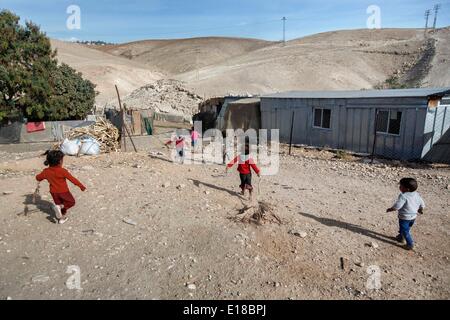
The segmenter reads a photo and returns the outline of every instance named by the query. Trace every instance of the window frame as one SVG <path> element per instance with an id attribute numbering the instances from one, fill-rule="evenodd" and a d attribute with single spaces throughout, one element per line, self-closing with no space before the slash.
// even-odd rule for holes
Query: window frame
<path id="1" fill-rule="evenodd" d="M 450 96 L 445 96 L 439 101 L 438 108 L 439 106 L 446 107 L 450 107 Z M 442 103 L 445 102 L 447 103 Z"/>
<path id="2" fill-rule="evenodd" d="M 402 110 L 394 109 L 396 110 L 390 109 L 380 109 L 376 111 L 375 122 L 375 127 L 377 127 L 379 119 L 378 118 L 380 112 L 388 112 L 388 114 L 387 131 L 378 131 L 378 129 L 377 128 L 376 134 L 391 136 L 395 136 L 397 137 L 401 136 L 401 131 L 404 118 L 403 116 L 403 112 Z M 401 113 L 401 117 L 399 125 L 399 133 L 390 133 L 389 131 L 391 119 L 391 114 L 392 112 Z"/>
<path id="3" fill-rule="evenodd" d="M 312 122 L 312 127 L 315 129 L 327 130 L 331 131 L 332 129 L 332 110 L 331 108 L 317 107 L 313 107 L 313 110 L 312 115 L 313 113 Z M 324 110 L 329 110 L 330 112 L 330 119 L 329 124 L 330 122 L 330 126 L 329 128 L 325 127 L 323 127 L 324 119 Z M 316 115 L 316 110 L 321 110 L 321 126 L 317 126 L 315 125 Z"/>

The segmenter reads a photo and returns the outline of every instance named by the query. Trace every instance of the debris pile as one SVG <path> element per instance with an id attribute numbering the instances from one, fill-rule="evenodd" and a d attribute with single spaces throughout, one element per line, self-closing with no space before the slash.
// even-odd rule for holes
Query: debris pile
<path id="1" fill-rule="evenodd" d="M 120 149 L 119 140 L 120 135 L 119 131 L 112 123 L 107 120 L 103 118 L 98 118 L 98 120 L 93 124 L 87 127 L 75 128 L 69 131 L 66 135 L 68 139 L 72 140 L 84 138 L 89 137 L 93 138 L 100 143 L 101 152 L 107 153 L 110 152 L 116 152 Z"/>
<path id="2" fill-rule="evenodd" d="M 282 224 L 281 220 L 274 212 L 274 206 L 268 202 L 262 201 L 258 201 L 257 205 L 246 205 L 241 209 L 238 210 L 238 214 L 230 219 L 236 222 L 249 223 L 249 224 L 253 223 L 258 225 L 262 225 L 266 223 L 273 223 Z"/>
<path id="3" fill-rule="evenodd" d="M 199 104 L 203 101 L 202 97 L 194 93 L 185 87 L 184 83 L 176 80 L 164 79 L 142 87 L 134 91 L 123 98 L 123 104 L 127 109 L 134 110 L 149 110 L 160 113 L 181 116 L 190 120 L 195 111 L 197 112 Z M 112 100 L 107 107 L 118 110 L 119 108 L 116 100 Z"/>

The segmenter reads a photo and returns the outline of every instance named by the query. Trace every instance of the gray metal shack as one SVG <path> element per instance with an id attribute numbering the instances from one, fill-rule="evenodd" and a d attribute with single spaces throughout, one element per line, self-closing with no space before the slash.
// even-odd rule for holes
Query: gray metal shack
<path id="1" fill-rule="evenodd" d="M 280 129 L 280 142 L 289 142 L 292 122 L 293 120 L 293 143 L 347 150 L 360 153 L 372 154 L 373 150 L 375 155 L 402 160 L 425 160 L 433 162 L 450 163 L 450 88 L 431 89 L 362 90 L 358 91 L 297 91 L 261 96 L 261 120 L 263 129 Z"/>

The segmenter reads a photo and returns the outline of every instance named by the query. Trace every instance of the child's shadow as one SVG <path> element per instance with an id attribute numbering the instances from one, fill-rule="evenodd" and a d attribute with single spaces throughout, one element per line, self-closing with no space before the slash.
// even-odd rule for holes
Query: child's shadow
<path id="1" fill-rule="evenodd" d="M 193 179 L 191 179 L 196 187 L 200 187 L 202 185 L 209 188 L 225 192 L 233 196 L 237 196 L 245 200 L 246 199 L 242 197 L 240 193 L 235 191 L 231 190 L 208 183 Z"/>
<path id="2" fill-rule="evenodd" d="M 23 213 L 20 213 L 21 216 L 22 214 L 26 216 L 36 211 L 40 211 L 45 213 L 49 216 L 45 217 L 51 222 L 56 224 L 56 217 L 52 208 L 53 203 L 42 199 L 40 195 L 36 195 L 36 196 L 32 193 L 33 194 L 29 194 L 25 195 L 25 199 L 23 204 L 25 205 Z M 34 206 L 37 208 L 35 209 L 30 209 L 30 206 Z"/>

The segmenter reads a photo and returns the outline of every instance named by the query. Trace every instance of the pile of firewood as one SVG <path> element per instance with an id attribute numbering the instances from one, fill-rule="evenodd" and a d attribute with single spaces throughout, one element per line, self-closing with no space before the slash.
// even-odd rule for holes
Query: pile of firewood
<path id="1" fill-rule="evenodd" d="M 100 143 L 100 148 L 101 152 L 105 153 L 112 152 L 117 152 L 120 148 L 119 140 L 120 136 L 119 131 L 112 123 L 107 120 L 103 118 L 98 118 L 98 120 L 93 124 L 87 127 L 75 128 L 66 133 L 66 136 L 69 140 L 86 138 L 90 137 L 96 140 Z"/>

